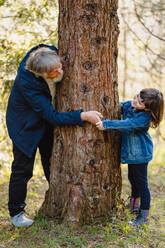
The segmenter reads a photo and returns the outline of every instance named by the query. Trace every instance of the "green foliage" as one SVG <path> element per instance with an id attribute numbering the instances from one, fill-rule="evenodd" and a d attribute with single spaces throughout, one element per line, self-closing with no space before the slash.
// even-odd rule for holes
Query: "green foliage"
<path id="1" fill-rule="evenodd" d="M 1 74 L 0 80 L 4 81 L 14 79 L 16 71 L 23 56 L 31 47 L 40 43 L 48 43 L 57 45 L 57 26 L 58 6 L 56 0 L 44 0 L 21 0 L 15 1 L 10 0 L 6 1 L 1 1 L 0 18 L 0 26 L 1 36 L 0 40 L 1 44 L 0 53 L 0 70 Z"/>
<path id="2" fill-rule="evenodd" d="M 4 5 L 4 3 L 8 0 L 0 0 L 0 6 Z"/>

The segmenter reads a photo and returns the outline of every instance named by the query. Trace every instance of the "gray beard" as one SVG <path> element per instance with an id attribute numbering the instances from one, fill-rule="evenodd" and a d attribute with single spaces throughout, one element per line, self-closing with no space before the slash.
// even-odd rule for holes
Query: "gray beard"
<path id="1" fill-rule="evenodd" d="M 56 90 L 56 86 L 54 82 L 50 81 L 51 82 L 47 82 L 47 84 L 49 88 L 52 98 L 52 102 L 54 109 L 55 107 L 55 100 Z"/>
<path id="2" fill-rule="evenodd" d="M 52 98 L 52 102 L 54 109 L 55 107 L 55 102 L 56 88 L 56 83 L 60 81 L 61 81 L 62 77 L 57 77 L 52 79 L 44 77 L 44 79 L 46 82 L 49 88 Z"/>
<path id="3" fill-rule="evenodd" d="M 45 81 L 48 83 L 57 83 L 61 81 L 63 77 L 63 72 L 62 74 L 54 78 L 50 78 L 52 79 L 44 77 Z"/>
<path id="4" fill-rule="evenodd" d="M 55 99 L 56 91 L 56 86 L 55 84 L 61 81 L 63 77 L 63 73 L 57 77 L 53 78 L 49 79 L 51 78 L 43 77 L 46 82 L 48 85 L 52 98 L 52 103 L 55 108 L 55 101 L 54 103 Z"/>

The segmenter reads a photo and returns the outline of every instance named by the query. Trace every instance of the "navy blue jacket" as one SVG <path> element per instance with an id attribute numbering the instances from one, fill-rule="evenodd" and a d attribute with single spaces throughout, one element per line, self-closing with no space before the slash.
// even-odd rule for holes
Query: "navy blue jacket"
<path id="1" fill-rule="evenodd" d="M 126 163 L 129 164 L 136 164 L 149 162 L 152 158 L 153 154 L 153 145 L 152 140 L 148 132 L 148 131 L 150 124 L 150 114 L 143 111 L 134 110 L 131 105 L 131 101 L 126 101 L 128 102 L 121 103 L 122 107 L 122 110 L 123 120 L 104 120 L 103 123 L 103 127 L 106 129 L 113 129 L 118 130 L 122 132 L 122 136 L 121 157 L 121 161 L 124 165 Z"/>
<path id="2" fill-rule="evenodd" d="M 77 111 L 68 113 L 59 113 L 54 110 L 51 101 L 52 99 L 48 85 L 42 77 L 37 78 L 34 74 L 29 71 L 25 70 L 26 62 L 28 57 L 31 52 L 39 47 L 46 46 L 52 49 L 57 51 L 56 47 L 40 44 L 29 51 L 22 61 L 18 70 L 16 78 L 14 82 L 8 102 L 6 117 L 6 122 L 9 135 L 12 140 L 15 144 L 26 156 L 31 157 L 38 144 L 44 133 L 47 124 L 48 125 L 60 126 L 63 125 L 78 125 L 83 126 L 84 121 L 82 121 L 80 116 L 82 109 Z"/>

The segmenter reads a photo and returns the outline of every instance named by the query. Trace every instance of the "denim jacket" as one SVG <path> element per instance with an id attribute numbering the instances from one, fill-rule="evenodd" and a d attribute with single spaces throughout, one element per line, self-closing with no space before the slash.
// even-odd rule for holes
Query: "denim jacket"
<path id="1" fill-rule="evenodd" d="M 153 145 L 152 140 L 148 132 L 148 131 L 150 124 L 150 114 L 143 111 L 134 110 L 131 105 L 131 101 L 126 101 L 128 102 L 121 103 L 122 107 L 122 110 L 123 120 L 104 120 L 103 123 L 103 127 L 106 129 L 113 129 L 118 130 L 122 132 L 122 136 L 121 157 L 121 163 L 126 164 L 124 163 L 131 164 L 137 164 L 149 162 L 152 158 L 153 154 Z"/>

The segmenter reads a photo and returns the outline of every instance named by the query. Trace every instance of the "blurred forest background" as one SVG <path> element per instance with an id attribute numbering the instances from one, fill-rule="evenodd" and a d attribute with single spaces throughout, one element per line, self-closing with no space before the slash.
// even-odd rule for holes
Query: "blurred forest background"
<path id="1" fill-rule="evenodd" d="M 164 0 L 119 0 L 119 6 L 118 13 L 120 21 L 120 32 L 118 44 L 119 51 L 118 60 L 118 76 L 120 101 L 131 99 L 141 89 L 147 87 L 154 87 L 159 89 L 165 94 L 164 80 L 165 78 L 165 4 Z M 2 180 L 9 177 L 12 158 L 11 148 L 12 149 L 10 138 L 9 140 L 5 124 L 5 114 L 8 96 L 15 77 L 17 69 L 21 60 L 27 51 L 32 47 L 40 43 L 53 44 L 57 46 L 58 42 L 58 32 L 57 28 L 58 22 L 58 0 L 0 0 L 0 90 L 0 179 Z M 164 147 L 165 133 L 164 135 L 165 125 L 164 120 L 158 129 L 150 131 L 154 141 L 155 146 L 153 162 L 164 164 L 165 160 L 165 151 Z M 36 168 L 35 173 L 38 173 Z"/>
<path id="2" fill-rule="evenodd" d="M 23 57 L 30 48 L 40 43 L 44 43 L 58 45 L 58 0 L 0 0 L 0 109 L 0 185 L 1 189 L 0 194 L 0 235 L 1 245 L 5 247 L 24 248 L 42 247 L 45 248 L 60 248 L 64 247 L 71 248 L 108 248 L 112 247 L 137 248 L 165 248 L 165 242 L 165 158 L 165 121 L 163 121 L 158 129 L 154 130 L 150 130 L 154 143 L 154 158 L 149 167 L 149 182 L 151 189 L 152 200 L 151 203 L 151 222 L 148 228 L 144 226 L 142 229 L 136 232 L 127 223 L 132 217 L 126 209 L 123 209 L 123 204 L 118 206 L 118 212 L 112 215 L 112 219 L 105 222 L 97 223 L 93 222 L 90 226 L 85 226 L 80 230 L 74 230 L 70 227 L 66 227 L 36 214 L 44 199 L 44 194 L 48 186 L 42 172 L 39 155 L 37 154 L 33 180 L 28 183 L 30 188 L 27 199 L 28 203 L 27 209 L 28 215 L 35 219 L 35 224 L 29 229 L 19 229 L 12 227 L 10 222 L 7 208 L 8 196 L 8 186 L 12 157 L 12 144 L 8 136 L 5 123 L 5 114 L 8 97 L 20 62 Z M 143 88 L 148 87 L 155 87 L 165 93 L 165 0 L 119 0 L 119 6 L 118 13 L 120 22 L 119 24 L 120 32 L 118 44 L 119 51 L 118 58 L 118 73 L 119 93 L 120 101 L 129 100 Z M 122 199 L 126 200 L 130 193 L 130 187 L 127 177 L 127 165 L 122 165 L 123 186 Z"/>

